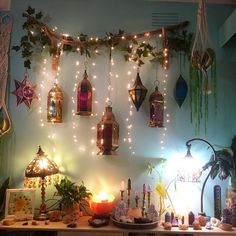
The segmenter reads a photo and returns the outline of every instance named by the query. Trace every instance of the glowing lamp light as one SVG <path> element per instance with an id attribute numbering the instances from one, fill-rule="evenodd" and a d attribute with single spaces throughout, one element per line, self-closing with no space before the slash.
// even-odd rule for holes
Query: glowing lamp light
<path id="1" fill-rule="evenodd" d="M 190 149 L 191 149 L 191 144 L 186 144 L 187 149 L 187 153 L 182 159 L 179 163 L 179 164 L 177 172 L 177 179 L 178 181 L 187 182 L 200 182 L 201 172 L 202 174 L 201 169 L 199 166 L 198 160 L 192 156 Z"/>
<path id="2" fill-rule="evenodd" d="M 100 192 L 99 194 L 94 196 L 91 203 L 91 208 L 95 215 L 98 216 L 109 216 L 109 215 L 112 211 L 115 205 L 115 198 L 113 195 L 105 193 L 106 192 Z"/>
<path id="3" fill-rule="evenodd" d="M 44 220 L 48 219 L 46 208 L 45 198 L 46 194 L 45 187 L 46 189 L 46 180 L 45 178 L 52 175 L 57 174 L 59 170 L 57 165 L 45 155 L 43 151 L 39 145 L 39 148 L 35 158 L 30 162 L 26 168 L 25 173 L 25 177 L 30 178 L 35 178 L 40 177 L 41 179 L 41 198 L 40 213 L 37 217 L 38 220 Z"/>
<path id="4" fill-rule="evenodd" d="M 195 138 L 188 140 L 186 143 L 187 150 L 187 154 L 184 158 L 183 166 L 182 164 L 179 170 L 178 168 L 177 179 L 177 180 L 185 182 L 199 182 L 202 173 L 202 169 L 197 166 L 200 166 L 196 164 L 196 159 L 192 156 L 190 151 L 191 147 L 191 142 L 195 141 L 199 141 L 203 142 L 208 145 L 211 149 L 213 154 L 212 153 L 212 158 L 215 163 L 216 159 L 216 152 L 214 148 L 209 142 L 204 139 L 200 138 Z M 205 188 L 207 181 L 211 174 L 214 169 L 215 168 L 211 168 L 204 181 L 202 186 L 201 193 L 200 206 L 201 210 L 199 214 L 200 215 L 205 215 L 204 209 L 203 206 L 203 197 Z"/>

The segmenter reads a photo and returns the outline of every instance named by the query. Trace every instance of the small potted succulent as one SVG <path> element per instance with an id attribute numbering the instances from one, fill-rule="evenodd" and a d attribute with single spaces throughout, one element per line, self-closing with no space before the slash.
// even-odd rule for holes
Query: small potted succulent
<path id="1" fill-rule="evenodd" d="M 57 190 L 56 195 L 61 197 L 59 201 L 61 210 L 65 213 L 63 220 L 64 223 L 68 223 L 75 222 L 78 218 L 80 214 L 81 210 L 82 207 L 83 209 L 83 204 L 86 204 L 88 199 L 92 196 L 91 192 L 87 189 L 83 182 L 82 183 L 81 185 L 77 185 L 66 177 L 63 177 L 65 178 L 61 180 L 61 182 L 55 185 L 56 189 Z"/>

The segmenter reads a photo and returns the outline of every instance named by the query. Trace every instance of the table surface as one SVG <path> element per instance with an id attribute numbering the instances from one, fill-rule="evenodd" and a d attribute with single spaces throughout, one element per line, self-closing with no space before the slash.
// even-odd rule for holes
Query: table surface
<path id="1" fill-rule="evenodd" d="M 38 231 L 49 231 L 66 232 L 64 231 L 71 232 L 77 232 L 75 231 L 82 232 L 125 232 L 123 233 L 131 232 L 154 233 L 169 234 L 182 234 L 205 235 L 236 235 L 236 227 L 231 231 L 224 231 L 218 228 L 215 228 L 211 230 L 208 230 L 203 227 L 202 226 L 202 230 L 193 230 L 191 226 L 189 229 L 184 231 L 177 228 L 179 227 L 174 227 L 170 230 L 166 230 L 161 226 L 156 227 L 151 229 L 130 229 L 122 228 L 115 226 L 111 221 L 108 226 L 100 227 L 93 227 L 88 224 L 89 217 L 84 216 L 79 219 L 77 223 L 77 228 L 68 228 L 67 225 L 61 222 L 51 222 L 46 226 L 44 221 L 38 221 L 38 225 L 32 225 L 31 221 L 28 222 L 28 225 L 23 226 L 23 222 L 16 222 L 12 225 L 8 226 L 0 225 L 0 230 L 5 230 Z"/>

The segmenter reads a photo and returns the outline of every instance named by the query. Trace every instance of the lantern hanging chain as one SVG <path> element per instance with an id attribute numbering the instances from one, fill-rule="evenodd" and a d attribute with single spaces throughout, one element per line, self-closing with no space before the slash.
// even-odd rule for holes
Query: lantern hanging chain
<path id="1" fill-rule="evenodd" d="M 155 78 L 154 85 L 158 87 L 160 83 L 160 81 L 158 79 L 158 61 L 155 62 L 157 62 L 155 68 Z M 155 40 L 157 52 L 158 54 L 158 39 L 159 38 L 155 37 Z"/>
<path id="2" fill-rule="evenodd" d="M 182 76 L 182 57 L 181 50 L 179 55 L 180 59 L 180 65 L 179 63 L 180 67 L 180 73 Z"/>
<path id="3" fill-rule="evenodd" d="M 109 72 L 108 77 L 108 91 L 107 104 L 110 105 L 111 105 L 112 101 L 111 103 L 111 86 L 112 72 L 111 74 L 112 68 L 111 69 L 112 63 L 112 44 L 109 48 L 109 57 L 108 72 Z"/>

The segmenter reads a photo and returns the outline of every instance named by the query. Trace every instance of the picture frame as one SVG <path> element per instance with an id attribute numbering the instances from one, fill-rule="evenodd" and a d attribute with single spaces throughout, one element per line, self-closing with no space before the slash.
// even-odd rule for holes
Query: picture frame
<path id="1" fill-rule="evenodd" d="M 25 220 L 32 219 L 34 214 L 35 206 L 35 189 L 23 188 L 18 188 L 16 189 L 7 189 L 6 192 L 5 216 L 5 218 L 14 218 L 17 220 Z"/>

